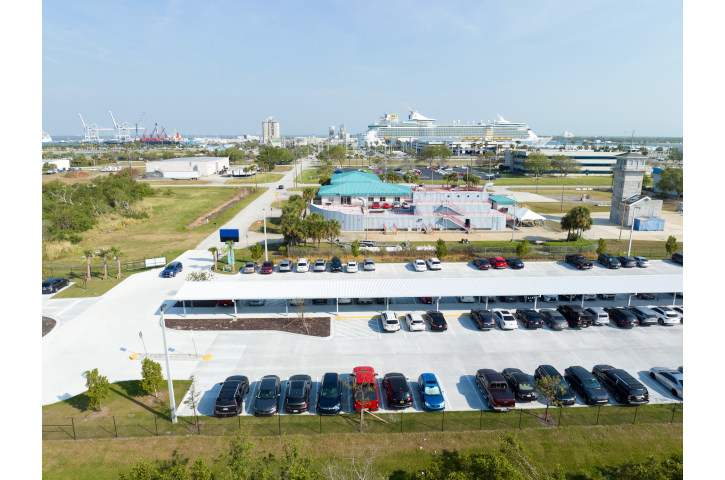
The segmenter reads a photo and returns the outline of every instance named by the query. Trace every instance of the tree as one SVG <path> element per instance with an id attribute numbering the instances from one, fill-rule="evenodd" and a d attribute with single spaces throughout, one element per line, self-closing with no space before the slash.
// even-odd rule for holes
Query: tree
<path id="1" fill-rule="evenodd" d="M 481 181 L 480 177 L 477 176 L 469 173 L 464 175 L 461 178 L 466 181 L 466 184 L 469 185 L 475 186 L 479 185 Z"/>
<path id="2" fill-rule="evenodd" d="M 448 253 L 447 247 L 445 241 L 441 238 L 439 238 L 436 243 L 436 250 L 435 248 L 437 259 L 442 260 Z"/>
<path id="3" fill-rule="evenodd" d="M 562 175 L 565 176 L 571 173 L 576 173 L 581 171 L 581 164 L 575 159 L 569 156 L 563 155 L 556 155 L 552 157 L 551 164 L 552 169 L 558 172 Z"/>
<path id="4" fill-rule="evenodd" d="M 529 250 L 529 244 L 528 240 L 525 239 L 521 242 L 519 242 L 516 248 L 516 252 L 517 256 L 522 259 L 528 254 Z"/>
<path id="5" fill-rule="evenodd" d="M 303 222 L 300 218 L 299 214 L 295 214 L 294 212 L 285 212 L 280 218 L 280 229 L 285 236 L 290 238 L 291 244 L 293 246 L 297 245 L 297 240 L 300 236 L 300 232 Z"/>
<path id="6" fill-rule="evenodd" d="M 261 258 L 264 253 L 263 247 L 259 243 L 255 243 L 255 244 L 250 247 L 249 246 L 250 254 L 250 255 L 253 261 L 256 262 Z"/>
<path id="7" fill-rule="evenodd" d="M 153 393 L 155 397 L 158 397 L 157 390 L 161 386 L 163 379 L 162 369 L 160 363 L 154 361 L 148 358 L 144 358 L 142 362 L 142 378 L 140 386 L 142 390 L 149 394 Z"/>
<path id="8" fill-rule="evenodd" d="M 43 162 L 42 169 L 44 171 L 51 170 L 55 170 L 58 168 L 56 164 L 53 164 L 46 162 L 44 164 Z"/>
<path id="9" fill-rule="evenodd" d="M 306 304 L 304 299 L 295 299 L 295 304 L 297 305 L 295 309 L 296 319 L 300 324 L 305 330 L 308 335 L 309 333 L 309 319 L 308 315 L 309 311 L 309 308 Z"/>
<path id="10" fill-rule="evenodd" d="M 524 162 L 523 166 L 525 170 L 533 172 L 537 176 L 537 180 L 541 173 L 550 171 L 552 168 L 551 162 L 548 157 L 542 154 L 538 153 L 534 153 L 527 156 Z M 538 192 L 538 180 L 537 185 L 536 191 Z"/>
<path id="11" fill-rule="evenodd" d="M 665 246 L 666 250 L 669 255 L 671 255 L 676 252 L 679 248 L 677 244 L 677 240 L 674 236 L 670 235 L 667 240 Z"/>
<path id="12" fill-rule="evenodd" d="M 192 271 L 187 274 L 186 281 L 210 281 L 215 278 L 214 274 L 209 271 L 204 270 L 200 271 Z"/>
<path id="13" fill-rule="evenodd" d="M 212 254 L 213 262 L 213 271 L 216 272 L 217 270 L 217 258 L 218 248 L 214 246 L 207 249 Z"/>
<path id="14" fill-rule="evenodd" d="M 104 275 L 103 280 L 107 280 L 108 278 L 108 257 L 110 256 L 110 252 L 108 250 L 101 248 L 100 250 L 99 248 L 98 258 L 99 256 L 102 260 L 104 269 Z"/>
<path id="15" fill-rule="evenodd" d="M 351 254 L 356 260 L 359 255 L 360 251 L 360 244 L 359 242 L 356 238 L 352 243 L 350 249 Z"/>
<path id="16" fill-rule="evenodd" d="M 570 210 L 562 219 L 561 226 L 562 224 L 562 230 L 566 227 L 568 231 L 574 230 L 578 239 L 584 231 L 590 230 L 594 222 L 590 214 L 590 210 L 584 206 L 577 206 Z"/>
<path id="17" fill-rule="evenodd" d="M 605 254 L 607 250 L 607 243 L 605 239 L 599 237 L 598 242 L 598 246 L 596 252 L 598 254 Z"/>
<path id="18" fill-rule="evenodd" d="M 315 212 L 307 216 L 307 217 L 304 221 L 307 234 L 312 240 L 318 242 L 318 251 L 322 239 L 327 237 L 327 222 L 321 214 Z"/>
<path id="19" fill-rule="evenodd" d="M 326 230 L 326 235 L 330 241 L 330 245 L 332 246 L 335 239 L 340 236 L 341 230 L 341 225 L 339 221 L 335 219 L 331 219 L 327 221 Z"/>
<path id="20" fill-rule="evenodd" d="M 653 182 L 653 178 L 650 175 L 644 174 L 642 184 L 643 187 L 647 187 L 651 186 Z"/>
<path id="21" fill-rule="evenodd" d="M 305 187 L 303 191 L 303 198 L 309 205 L 313 201 L 316 195 L 318 190 L 313 187 Z"/>
<path id="22" fill-rule="evenodd" d="M 87 250 L 84 250 L 84 256 L 86 260 L 86 265 L 87 269 L 86 273 L 86 277 L 85 282 L 91 281 L 91 259 L 93 255 L 93 251 L 89 249 L 85 249 Z"/>
<path id="23" fill-rule="evenodd" d="M 563 380 L 557 375 L 552 376 L 544 375 L 535 379 L 535 386 L 546 401 L 545 422 L 548 421 L 548 411 L 550 405 L 557 406 L 563 405 L 562 401 L 557 397 L 566 392 Z"/>
<path id="24" fill-rule="evenodd" d="M 406 172 L 404 175 L 404 179 L 405 183 L 414 184 L 418 184 L 420 181 L 419 175 L 416 173 Z"/>
<path id="25" fill-rule="evenodd" d="M 110 398 L 110 386 L 107 377 L 100 375 L 97 368 L 85 372 L 86 380 L 87 378 L 86 385 L 87 390 L 86 394 L 89 399 L 89 407 L 102 411 L 102 402 Z"/>
<path id="26" fill-rule="evenodd" d="M 660 178 L 656 185 L 659 190 L 666 193 L 675 192 L 677 195 L 677 200 L 678 202 L 683 192 L 683 170 L 680 168 L 675 168 L 669 167 L 660 171 Z"/>
<path id="27" fill-rule="evenodd" d="M 196 382 L 194 375 L 191 375 L 189 379 L 191 383 L 188 390 L 186 398 L 183 403 L 187 406 L 193 409 L 194 416 L 195 420 L 195 426 L 197 426 L 197 433 L 199 432 L 199 428 L 197 412 L 197 407 L 202 396 L 203 392 L 199 388 Z"/>
<path id="28" fill-rule="evenodd" d="M 117 272 L 117 276 L 116 280 L 120 280 L 122 278 L 121 269 L 121 257 L 124 255 L 120 247 L 116 246 L 112 246 L 109 250 L 112 257 L 116 259 Z"/>
<path id="29" fill-rule="evenodd" d="M 681 151 L 677 148 L 672 148 L 669 152 L 667 156 L 667 159 L 673 161 L 677 163 L 682 163 L 683 161 L 683 155 Z"/>
<path id="30" fill-rule="evenodd" d="M 449 172 L 444 175 L 443 180 L 452 186 L 456 183 L 458 182 L 459 176 L 457 172 Z"/>
<path id="31" fill-rule="evenodd" d="M 377 452 L 377 447 L 371 447 L 365 450 L 361 450 L 353 451 L 346 455 L 337 455 L 322 466 L 322 474 L 324 478 L 332 480 L 384 480 L 389 477 L 381 475 L 378 471 Z"/>

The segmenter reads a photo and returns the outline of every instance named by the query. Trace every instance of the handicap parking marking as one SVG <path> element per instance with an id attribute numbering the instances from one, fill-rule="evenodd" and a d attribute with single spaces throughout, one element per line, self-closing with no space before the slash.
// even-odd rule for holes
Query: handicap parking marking
<path id="1" fill-rule="evenodd" d="M 378 318 L 377 316 L 371 319 L 365 318 L 351 318 L 336 321 L 335 326 L 335 337 L 340 338 L 363 339 L 382 338 L 378 326 Z"/>

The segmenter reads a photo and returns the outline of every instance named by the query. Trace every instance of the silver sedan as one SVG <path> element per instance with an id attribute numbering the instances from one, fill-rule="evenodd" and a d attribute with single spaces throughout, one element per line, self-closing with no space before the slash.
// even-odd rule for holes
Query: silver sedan
<path id="1" fill-rule="evenodd" d="M 648 267 L 651 265 L 649 260 L 644 257 L 638 256 L 634 256 L 636 257 L 633 257 L 637 263 L 638 268 L 639 267 Z"/>
<path id="2" fill-rule="evenodd" d="M 677 370 L 661 367 L 652 367 L 649 374 L 651 378 L 657 381 L 667 388 L 675 397 L 683 398 L 683 373 Z"/>

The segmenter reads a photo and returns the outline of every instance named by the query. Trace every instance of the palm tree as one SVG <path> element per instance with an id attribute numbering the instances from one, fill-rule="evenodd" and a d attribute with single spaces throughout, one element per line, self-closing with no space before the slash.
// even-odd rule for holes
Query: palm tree
<path id="1" fill-rule="evenodd" d="M 86 282 L 91 281 L 91 259 L 93 255 L 93 251 L 91 249 L 87 249 L 83 251 L 86 261 L 86 265 L 87 269 L 86 274 Z"/>
<path id="2" fill-rule="evenodd" d="M 123 256 L 123 252 L 122 252 L 120 247 L 116 246 L 111 246 L 110 251 L 111 255 L 115 258 L 117 267 L 117 276 L 116 280 L 120 280 L 122 276 L 121 273 L 121 257 Z"/>
<path id="3" fill-rule="evenodd" d="M 314 199 L 316 195 L 317 191 L 314 187 L 306 187 L 303 191 L 303 199 L 310 204 Z"/>
<path id="4" fill-rule="evenodd" d="M 104 274 L 103 280 L 107 280 L 108 278 L 108 264 L 107 262 L 110 255 L 110 251 L 102 248 L 100 248 L 98 256 L 103 260 Z"/>
<path id="5" fill-rule="evenodd" d="M 280 227 L 284 235 L 290 237 L 291 241 L 291 245 L 294 246 L 297 244 L 296 240 L 297 234 L 299 231 L 302 221 L 298 215 L 290 214 L 283 214 L 280 219 Z"/>
<path id="6" fill-rule="evenodd" d="M 445 173 L 443 180 L 447 182 L 452 186 L 453 186 L 454 181 L 457 182 L 458 180 L 458 173 L 454 172 L 450 172 L 446 174 Z"/>
<path id="7" fill-rule="evenodd" d="M 207 249 L 212 254 L 213 260 L 213 271 L 217 272 L 217 256 L 218 248 L 214 246 Z"/>
<path id="8" fill-rule="evenodd" d="M 332 247 L 334 239 L 340 235 L 341 231 L 341 225 L 339 221 L 335 219 L 330 219 L 327 223 L 326 233 L 328 238 L 330 239 L 330 244 Z"/>

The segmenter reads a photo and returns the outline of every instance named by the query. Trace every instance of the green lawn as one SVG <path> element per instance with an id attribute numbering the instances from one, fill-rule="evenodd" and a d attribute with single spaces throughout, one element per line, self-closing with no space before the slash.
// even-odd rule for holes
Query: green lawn
<path id="1" fill-rule="evenodd" d="M 526 202 L 525 206 L 536 213 L 541 214 L 566 213 L 573 208 L 579 206 L 585 206 L 592 212 L 609 212 L 611 207 L 598 207 L 591 203 L 575 202 L 568 202 L 564 201 L 562 206 L 561 202 Z"/>
<path id="2" fill-rule="evenodd" d="M 296 182 L 304 184 L 319 184 L 318 169 L 304 169 L 297 177 Z"/>
<path id="3" fill-rule="evenodd" d="M 256 184 L 263 186 L 267 183 L 275 183 L 279 181 L 284 175 L 279 173 L 266 173 L 262 174 L 256 174 Z M 225 181 L 225 184 L 232 185 L 240 185 L 255 186 L 255 176 L 253 175 L 246 178 L 235 178 Z"/>
<path id="4" fill-rule="evenodd" d="M 559 186 L 563 185 L 580 186 L 612 186 L 612 176 L 583 176 L 581 177 L 545 177 L 538 180 L 539 185 Z M 519 185 L 526 186 L 537 185 L 533 177 L 517 176 L 512 176 L 508 178 L 502 178 L 493 180 L 494 184 L 499 186 L 512 185 Z"/>
<path id="5" fill-rule="evenodd" d="M 266 225 L 266 230 L 268 234 L 283 234 L 279 226 L 280 218 L 276 217 L 277 218 L 270 218 L 266 219 L 265 223 L 261 224 L 257 224 L 256 222 L 249 226 L 249 231 L 264 233 L 264 228 Z"/>

